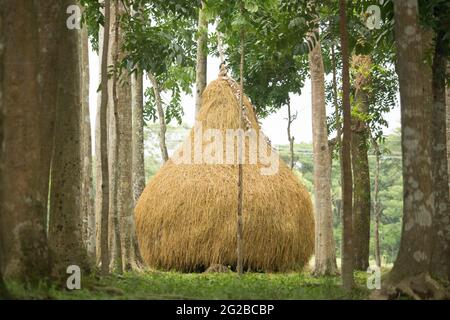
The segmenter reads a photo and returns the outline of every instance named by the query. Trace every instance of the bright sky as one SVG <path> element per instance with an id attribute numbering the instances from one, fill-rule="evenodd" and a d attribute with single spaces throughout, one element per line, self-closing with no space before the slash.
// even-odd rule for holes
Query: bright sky
<path id="1" fill-rule="evenodd" d="M 291 130 L 296 142 L 305 142 L 309 143 L 312 141 L 311 112 L 311 90 L 310 81 L 307 80 L 301 95 L 291 95 L 291 103 L 292 113 L 298 112 L 297 118 L 292 125 Z M 264 132 L 274 144 L 288 144 L 287 133 L 287 108 L 281 108 L 277 113 L 273 114 L 262 120 L 262 128 Z M 92 127 L 92 137 L 94 140 L 94 127 L 96 114 L 97 100 L 97 90 L 99 86 L 99 59 L 96 53 L 90 50 L 90 111 Z M 192 126 L 195 119 L 195 97 L 186 95 L 181 97 L 185 115 L 183 121 Z M 385 134 L 389 134 L 400 126 L 400 108 L 398 106 L 385 116 L 389 126 L 385 131 Z M 217 78 L 220 63 L 218 58 L 213 56 L 208 56 L 207 79 L 208 83 Z M 144 86 L 148 88 L 149 82 L 144 80 Z M 192 92 L 195 92 L 194 87 Z"/>

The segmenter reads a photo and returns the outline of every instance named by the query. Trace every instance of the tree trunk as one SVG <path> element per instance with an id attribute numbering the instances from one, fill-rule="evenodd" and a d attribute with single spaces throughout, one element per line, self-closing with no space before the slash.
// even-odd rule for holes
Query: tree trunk
<path id="1" fill-rule="evenodd" d="M 116 85 L 117 98 L 115 106 L 116 132 L 117 146 L 117 162 L 115 166 L 118 173 L 116 182 L 117 190 L 117 209 L 120 222 L 122 241 L 123 268 L 128 271 L 136 266 L 133 242 L 135 234 L 133 190 L 132 177 L 132 147 L 132 115 L 131 82 L 131 77 L 127 70 L 121 70 L 119 82 Z M 117 43 L 116 44 L 117 51 L 116 62 L 122 61 L 126 55 L 121 49 L 124 43 L 124 35 L 122 30 L 117 23 L 116 28 Z M 126 13 L 125 9 L 122 3 L 117 1 L 118 18 Z"/>
<path id="2" fill-rule="evenodd" d="M 446 131 L 447 143 L 447 152 L 448 172 L 448 178 L 449 194 L 450 192 L 450 83 L 447 83 L 446 90 L 446 109 L 447 113 L 446 120 L 447 127 Z M 450 77 L 450 61 L 447 61 L 447 77 Z"/>
<path id="3" fill-rule="evenodd" d="M 169 159 L 167 150 L 166 141 L 166 130 L 167 130 L 165 118 L 164 110 L 162 105 L 161 92 L 159 85 L 156 78 L 152 73 L 148 72 L 148 77 L 152 85 L 155 97 L 155 102 L 158 114 L 159 122 L 160 126 L 159 139 L 159 144 L 161 152 L 163 163 L 165 163 Z"/>
<path id="4" fill-rule="evenodd" d="M 245 44 L 244 40 L 245 32 L 242 26 L 240 28 L 240 85 L 239 108 L 239 127 L 238 152 L 238 186 L 237 221 L 237 248 L 236 246 L 237 254 L 237 271 L 239 275 L 243 275 L 243 258 L 244 254 L 243 250 L 244 246 L 243 241 L 243 190 L 243 150 L 244 146 L 243 127 L 243 114 L 244 102 L 243 98 L 244 94 L 244 48 Z M 240 14 L 242 18 L 244 14 L 244 1 L 240 0 Z"/>
<path id="5" fill-rule="evenodd" d="M 291 126 L 293 121 L 295 120 L 296 116 L 291 114 L 291 105 L 290 100 L 289 98 L 287 103 L 288 115 L 288 121 L 287 132 L 289 144 L 290 154 L 290 169 L 293 170 L 295 162 L 294 155 L 294 143 L 295 137 L 291 135 Z"/>
<path id="6" fill-rule="evenodd" d="M 317 275 L 333 275 L 337 273 L 337 268 L 335 254 L 335 247 L 333 233 L 333 224 L 331 194 L 331 156 L 328 143 L 327 123 L 325 101 L 325 87 L 324 68 L 320 43 L 318 42 L 315 47 L 309 54 L 309 62 L 311 78 L 312 98 L 313 157 L 314 165 L 314 186 L 316 223 L 315 224 L 315 262 L 314 273 Z"/>
<path id="7" fill-rule="evenodd" d="M 374 229 L 375 255 L 376 265 L 381 268 L 381 259 L 380 240 L 379 231 L 381 220 L 381 210 L 379 200 L 379 191 L 380 169 L 380 157 L 381 155 L 378 143 L 373 139 L 372 143 L 375 152 L 376 160 L 376 165 L 374 181 L 374 200 L 373 198 L 374 208 L 375 222 Z"/>
<path id="8" fill-rule="evenodd" d="M 5 278 L 34 283 L 45 281 L 50 272 L 46 232 L 50 166 L 53 143 L 54 116 L 56 105 L 58 70 L 55 66 L 63 66 L 58 61 L 60 51 L 67 51 L 61 45 L 64 29 L 60 27 L 64 22 L 65 11 L 66 7 L 63 2 L 54 3 L 46 1 L 10 1 L 0 0 L 0 112 L 1 116 L 0 131 L 2 146 L 0 154 L 0 242 L 2 249 L 2 273 Z"/>
<path id="9" fill-rule="evenodd" d="M 54 79 L 58 84 L 54 141 L 54 146 L 51 169 L 50 195 L 49 228 L 48 236 L 52 267 L 52 275 L 58 278 L 65 277 L 67 266 L 76 265 L 87 271 L 89 266 L 86 251 L 82 241 L 83 219 L 81 208 L 82 192 L 81 193 L 82 177 L 81 153 L 82 147 L 81 136 L 82 102 L 81 96 L 80 51 L 80 42 L 77 33 L 66 28 L 61 28 L 62 36 L 59 41 L 59 45 L 64 49 L 59 51 L 58 77 Z"/>
<path id="10" fill-rule="evenodd" d="M 133 179 L 133 194 L 134 206 L 136 204 L 145 187 L 145 173 L 144 150 L 144 129 L 143 106 L 143 72 L 139 70 L 131 76 L 132 112 L 132 157 Z"/>
<path id="11" fill-rule="evenodd" d="M 343 128 L 342 151 L 342 174 L 343 178 L 342 183 L 343 213 L 342 244 L 342 276 L 343 286 L 346 291 L 350 291 L 353 287 L 353 264 L 354 260 L 352 234 L 352 185 L 351 152 L 351 119 L 350 96 L 349 63 L 349 52 L 346 9 L 346 4 L 345 0 L 339 0 L 339 12 L 340 20 L 339 24 L 341 47 L 343 65 L 342 72 L 343 91 L 342 95 L 343 115 Z"/>
<path id="12" fill-rule="evenodd" d="M 447 58 L 445 54 L 444 34 L 439 32 L 436 36 L 435 54 L 432 69 L 433 74 L 432 85 L 433 100 L 432 117 L 432 163 L 434 202 L 435 210 L 433 220 L 435 237 L 431 263 L 431 272 L 437 277 L 444 279 L 450 279 L 450 209 L 448 183 L 448 167 L 446 137 L 446 74 Z"/>
<path id="13" fill-rule="evenodd" d="M 101 225 L 102 202 L 102 169 L 101 165 L 102 161 L 101 154 L 102 154 L 101 143 L 101 114 L 102 92 L 100 89 L 97 94 L 97 104 L 95 128 L 95 156 L 94 169 L 95 204 L 96 243 L 95 247 L 96 249 L 96 262 L 98 266 L 101 262 L 101 231 L 102 223 Z M 99 66 L 103 65 L 102 64 L 103 40 L 104 30 L 100 24 L 99 29 Z M 102 72 L 100 67 L 99 78 L 101 87 Z M 103 0 L 99 1 L 103 3 Z"/>
<path id="14" fill-rule="evenodd" d="M 332 60 L 332 83 L 333 99 L 333 103 L 335 110 L 335 115 L 336 137 L 336 144 L 338 148 L 339 152 L 339 158 L 341 161 L 341 152 L 342 148 L 341 147 L 342 131 L 340 113 L 338 100 L 337 79 L 337 70 L 335 52 L 335 48 L 333 44 L 331 48 Z"/>
<path id="15" fill-rule="evenodd" d="M 93 183 L 92 160 L 91 124 L 90 118 L 89 101 L 89 46 L 88 31 L 85 25 L 80 33 L 81 49 L 81 92 L 82 104 L 81 111 L 81 123 L 82 149 L 81 153 L 82 173 L 81 213 L 83 218 L 83 238 L 90 261 L 95 261 L 95 221 L 94 200 Z"/>
<path id="16" fill-rule="evenodd" d="M 205 1 L 203 0 L 201 2 L 201 8 L 199 8 L 198 26 L 197 51 L 196 79 L 196 116 L 201 108 L 202 95 L 207 83 L 207 52 L 208 30 L 208 24 L 206 16 L 204 10 L 205 5 Z"/>
<path id="17" fill-rule="evenodd" d="M 357 270 L 366 271 L 369 266 L 370 236 L 370 213 L 371 209 L 370 190 L 370 178 L 368 156 L 369 133 L 366 121 L 369 109 L 368 92 L 368 86 L 370 86 L 370 77 L 372 64 L 370 55 L 361 55 L 359 56 L 353 56 L 352 66 L 352 70 L 355 74 L 354 79 L 355 92 L 352 122 L 352 155 L 353 185 L 354 194 L 353 197 L 353 237 L 355 260 L 354 268 Z"/>
<path id="18" fill-rule="evenodd" d="M 133 208 L 135 207 L 145 187 L 145 173 L 144 150 L 144 129 L 143 106 L 143 72 L 139 70 L 131 76 L 132 114 L 132 171 L 133 193 Z M 143 261 L 140 251 L 134 226 L 134 230 L 132 242 L 134 249 L 134 258 L 135 262 L 138 266 L 142 265 Z M 133 220 L 135 223 L 134 216 L 133 216 Z"/>
<path id="19" fill-rule="evenodd" d="M 110 44 L 109 66 L 113 66 L 113 71 L 112 80 L 109 87 L 109 93 L 112 98 L 109 102 L 108 129 L 108 144 L 109 188 L 110 197 L 109 210 L 109 239 L 110 261 L 110 268 L 119 274 L 123 273 L 122 246 L 122 240 L 119 208 L 118 204 L 119 194 L 119 186 L 121 183 L 119 176 L 121 168 L 118 163 L 119 151 L 120 137 L 118 133 L 119 129 L 119 115 L 118 110 L 119 106 L 119 97 L 124 92 L 118 92 L 121 87 L 119 84 L 119 53 L 121 45 L 119 37 L 120 29 L 120 19 L 119 0 L 114 0 L 111 4 Z"/>
<path id="20" fill-rule="evenodd" d="M 431 258 L 433 239 L 433 203 L 431 145 L 431 111 L 432 107 L 431 90 L 431 69 L 425 61 L 425 54 L 429 49 L 431 38 L 420 25 L 417 0 L 394 2 L 395 20 L 395 29 L 397 53 L 397 70 L 400 85 L 403 171 L 403 224 L 399 252 L 393 268 L 389 274 L 385 283 L 387 291 L 394 287 L 392 294 L 405 293 L 415 298 L 426 298 L 435 297 L 437 285 L 428 275 Z M 415 36 L 411 36 L 412 29 Z"/>
<path id="21" fill-rule="evenodd" d="M 108 61 L 109 43 L 110 21 L 110 0 L 104 0 L 105 16 L 103 35 L 102 57 L 101 70 L 101 91 L 100 124 L 100 143 L 101 165 L 101 203 L 100 226 L 100 238 L 101 248 L 100 252 L 101 256 L 101 270 L 104 275 L 109 273 L 109 261 L 108 238 L 108 232 L 109 198 L 109 179 L 107 134 L 108 96 Z"/>

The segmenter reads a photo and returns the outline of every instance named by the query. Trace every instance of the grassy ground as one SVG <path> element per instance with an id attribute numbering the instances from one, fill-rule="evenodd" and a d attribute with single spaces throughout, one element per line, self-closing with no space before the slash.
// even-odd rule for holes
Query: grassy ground
<path id="1" fill-rule="evenodd" d="M 12 283 L 8 284 L 9 289 L 15 298 L 22 299 L 366 299 L 371 292 L 365 287 L 367 274 L 363 272 L 355 274 L 356 280 L 356 288 L 351 294 L 347 294 L 342 290 L 339 277 L 324 277 L 316 278 L 307 273 L 275 274 L 249 273 L 239 278 L 235 273 L 213 274 L 184 274 L 172 272 L 148 272 L 128 273 L 121 276 L 115 275 L 101 278 L 97 277 L 90 277 L 82 280 L 82 289 L 71 291 L 54 288 L 48 290 L 43 287 L 31 289 Z"/>

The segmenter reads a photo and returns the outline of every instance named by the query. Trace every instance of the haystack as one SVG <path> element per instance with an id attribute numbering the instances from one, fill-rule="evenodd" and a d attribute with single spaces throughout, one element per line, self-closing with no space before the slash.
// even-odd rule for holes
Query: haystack
<path id="1" fill-rule="evenodd" d="M 151 267 L 169 270 L 187 271 L 203 270 L 214 264 L 218 264 L 235 267 L 237 258 L 236 251 L 236 232 L 238 167 L 236 163 L 204 163 L 195 158 L 195 133 L 209 129 L 218 129 L 225 137 L 227 129 L 239 129 L 239 96 L 238 87 L 235 82 L 227 77 L 221 77 L 208 85 L 202 96 L 202 107 L 197 117 L 197 121 L 187 138 L 175 154 L 179 157 L 191 154 L 183 164 L 173 158 L 166 162 L 147 185 L 135 209 L 137 234 L 141 252 L 146 263 Z M 306 189 L 269 145 L 258 141 L 258 146 L 263 145 L 269 155 L 272 151 L 279 163 L 278 170 L 273 174 L 263 173 L 262 169 L 270 167 L 268 163 L 258 158 L 257 162 L 252 162 L 249 149 L 251 140 L 245 139 L 243 175 L 244 182 L 243 215 L 244 268 L 256 271 L 289 271 L 300 270 L 308 261 L 312 254 L 314 245 L 314 222 L 311 199 Z M 261 133 L 253 107 L 248 99 L 244 96 L 246 128 Z M 211 139 L 204 139 L 201 143 L 201 150 L 211 152 Z M 218 155 L 226 149 L 223 141 L 224 150 L 213 150 L 211 154 Z"/>

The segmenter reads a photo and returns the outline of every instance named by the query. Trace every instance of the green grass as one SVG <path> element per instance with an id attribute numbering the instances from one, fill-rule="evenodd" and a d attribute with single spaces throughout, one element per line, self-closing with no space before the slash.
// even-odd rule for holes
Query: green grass
<path id="1" fill-rule="evenodd" d="M 356 287 L 351 294 L 346 294 L 341 287 L 339 277 L 314 277 L 307 273 L 272 274 L 254 273 L 249 273 L 240 277 L 234 273 L 216 274 L 185 274 L 173 272 L 154 272 L 149 271 L 138 273 L 134 272 L 121 275 L 111 275 L 103 278 L 91 276 L 82 280 L 82 289 L 70 291 L 53 287 L 46 289 L 45 285 L 31 288 L 13 283 L 8 283 L 8 288 L 15 298 L 20 299 L 366 299 L 371 292 L 366 288 L 366 280 L 367 274 L 363 272 L 355 274 Z"/>

